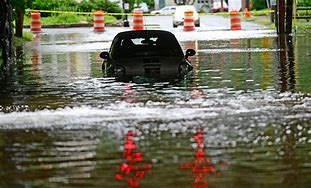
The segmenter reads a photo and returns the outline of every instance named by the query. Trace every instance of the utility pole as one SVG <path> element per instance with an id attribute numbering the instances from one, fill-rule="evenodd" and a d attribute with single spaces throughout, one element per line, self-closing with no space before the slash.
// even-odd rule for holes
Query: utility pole
<path id="1" fill-rule="evenodd" d="M 285 0 L 277 0 L 277 12 L 278 16 L 277 33 L 280 34 L 284 34 L 285 32 Z"/>
<path id="2" fill-rule="evenodd" d="M 286 32 L 285 30 L 286 34 L 291 34 L 292 30 L 292 26 L 293 10 L 293 0 L 287 0 L 286 3 Z"/>

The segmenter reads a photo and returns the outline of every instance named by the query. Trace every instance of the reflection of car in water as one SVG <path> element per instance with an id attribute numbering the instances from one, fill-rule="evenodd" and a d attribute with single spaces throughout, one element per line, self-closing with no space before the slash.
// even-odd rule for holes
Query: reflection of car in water
<path id="1" fill-rule="evenodd" d="M 140 30 L 138 31 L 127 31 L 117 34 L 113 40 L 109 52 L 101 52 L 100 57 L 104 59 L 102 69 L 110 76 L 136 76 L 140 75 L 147 76 L 186 76 L 193 68 L 192 64 L 189 62 L 188 57 L 195 55 L 195 50 L 191 49 L 187 49 L 185 56 L 177 40 L 173 34 L 167 31 L 155 30 Z"/>

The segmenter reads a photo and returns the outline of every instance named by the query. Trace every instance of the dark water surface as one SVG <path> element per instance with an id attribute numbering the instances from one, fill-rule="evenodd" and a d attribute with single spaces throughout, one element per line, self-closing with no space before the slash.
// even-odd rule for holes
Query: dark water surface
<path id="1" fill-rule="evenodd" d="M 74 33 L 68 31 L 56 32 L 52 31 L 35 36 L 33 42 L 17 49 L 19 60 L 12 73 L 11 77 L 1 81 L 0 102 L 0 187 L 122 187 L 197 187 L 289 187 L 311 187 L 311 181 L 311 34 L 297 34 L 291 38 L 277 38 L 272 31 L 240 32 L 198 32 L 194 34 L 175 33 L 181 44 L 183 49 L 192 48 L 197 49 L 197 54 L 191 60 L 195 67 L 192 78 L 183 80 L 149 80 L 137 77 L 133 81 L 123 82 L 105 76 L 101 70 L 101 61 L 98 57 L 99 52 L 109 48 L 113 32 L 104 35 L 86 34 L 81 31 Z M 222 34 L 224 39 L 220 40 Z"/>

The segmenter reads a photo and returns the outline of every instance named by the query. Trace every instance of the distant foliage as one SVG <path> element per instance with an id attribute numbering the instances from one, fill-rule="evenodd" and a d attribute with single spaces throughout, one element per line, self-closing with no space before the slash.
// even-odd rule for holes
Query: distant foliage
<path id="1" fill-rule="evenodd" d="M 251 2 L 253 5 L 253 9 L 258 10 L 264 9 L 268 8 L 266 2 L 266 0 L 251 0 Z"/>
<path id="2" fill-rule="evenodd" d="M 311 1 L 309 0 L 298 0 L 298 6 L 311 6 Z"/>

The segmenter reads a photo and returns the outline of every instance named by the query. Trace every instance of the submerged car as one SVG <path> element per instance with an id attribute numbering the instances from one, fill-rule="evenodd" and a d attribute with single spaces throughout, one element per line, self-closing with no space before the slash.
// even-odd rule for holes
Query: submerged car
<path id="1" fill-rule="evenodd" d="M 151 11 L 151 14 L 154 15 L 173 15 L 175 13 L 176 7 L 177 6 L 165 6 L 167 7 L 163 7 L 162 9 Z"/>
<path id="2" fill-rule="evenodd" d="M 195 49 L 187 49 L 185 54 L 184 54 L 180 45 L 175 36 L 170 31 L 154 30 L 134 30 L 132 31 L 127 31 L 118 33 L 113 40 L 109 51 L 100 52 L 100 56 L 104 61 L 102 67 L 103 71 L 106 71 L 108 76 L 137 76 L 141 75 L 146 76 L 186 76 L 193 68 L 192 64 L 189 62 L 188 57 L 195 55 Z"/>

